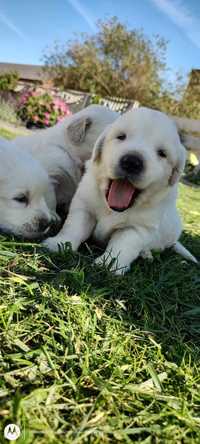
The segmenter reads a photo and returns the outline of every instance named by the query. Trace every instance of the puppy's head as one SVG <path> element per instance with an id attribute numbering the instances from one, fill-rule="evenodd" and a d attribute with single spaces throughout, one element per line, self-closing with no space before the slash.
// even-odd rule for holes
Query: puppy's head
<path id="1" fill-rule="evenodd" d="M 18 236 L 29 239 L 42 238 L 49 228 L 55 217 L 50 211 L 46 201 L 50 186 L 48 175 L 39 163 L 29 155 L 14 146 L 11 142 L 1 139 L 0 142 L 0 230 L 7 233 L 12 233 Z"/>
<path id="2" fill-rule="evenodd" d="M 105 195 L 109 207 L 117 211 L 124 211 L 130 207 L 140 203 L 147 204 L 154 199 L 158 199 L 177 182 L 183 170 L 185 163 L 185 150 L 180 141 L 178 133 L 175 124 L 164 114 L 160 112 L 146 108 L 139 108 L 128 112 L 121 116 L 111 125 L 107 128 L 97 141 L 94 150 L 92 159 L 95 172 L 101 188 Z"/>
<path id="3" fill-rule="evenodd" d="M 68 145 L 72 146 L 77 156 L 83 161 L 88 160 L 91 156 L 92 151 L 95 143 L 97 139 L 107 125 L 115 121 L 119 114 L 103 106 L 97 105 L 91 105 L 78 112 L 66 120 L 66 133 Z"/>

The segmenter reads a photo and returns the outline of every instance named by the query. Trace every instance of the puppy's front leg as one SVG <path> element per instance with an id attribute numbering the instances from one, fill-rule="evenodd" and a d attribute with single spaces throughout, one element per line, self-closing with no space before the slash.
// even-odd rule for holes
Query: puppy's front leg
<path id="1" fill-rule="evenodd" d="M 79 247 L 81 243 L 88 239 L 95 225 L 95 219 L 87 210 L 81 209 L 75 209 L 69 213 L 68 217 L 65 222 L 63 227 L 59 233 L 55 237 L 51 237 L 45 240 L 43 243 L 49 250 L 54 251 L 59 251 L 59 244 L 65 244 L 66 242 L 70 242 L 73 250 L 76 251 Z"/>
<path id="2" fill-rule="evenodd" d="M 150 233 L 146 229 L 136 230 L 132 228 L 117 230 L 112 236 L 103 255 L 97 258 L 95 262 L 97 264 L 111 264 L 111 271 L 113 271 L 117 274 L 122 274 L 126 273 L 129 269 L 132 262 L 138 257 L 142 250 L 146 250 L 145 249 L 150 239 Z"/>

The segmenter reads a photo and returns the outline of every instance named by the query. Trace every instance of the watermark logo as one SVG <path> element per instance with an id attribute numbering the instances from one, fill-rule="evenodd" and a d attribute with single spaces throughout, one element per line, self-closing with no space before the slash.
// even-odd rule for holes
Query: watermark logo
<path id="1" fill-rule="evenodd" d="M 19 426 L 15 424 L 9 424 L 5 427 L 4 432 L 4 436 L 7 440 L 12 441 L 17 440 L 20 436 L 21 432 Z"/>

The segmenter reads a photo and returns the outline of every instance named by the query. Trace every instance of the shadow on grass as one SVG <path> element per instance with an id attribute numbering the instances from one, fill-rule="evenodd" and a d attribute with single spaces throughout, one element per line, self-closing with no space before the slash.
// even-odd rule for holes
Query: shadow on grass
<path id="1" fill-rule="evenodd" d="M 26 266 L 24 262 L 17 264 L 14 268 L 14 272 L 23 274 L 39 284 L 41 288 L 47 286 L 50 291 L 67 292 L 68 295 L 80 295 L 86 305 L 93 309 L 93 306 L 103 309 L 105 315 L 122 323 L 127 330 L 134 329 L 152 334 L 156 341 L 161 344 L 169 359 L 181 359 L 187 347 L 198 345 L 200 338 L 200 266 L 187 261 L 169 249 L 161 253 L 155 253 L 153 262 L 139 258 L 132 266 L 131 271 L 124 276 L 116 276 L 105 268 L 100 268 L 93 265 L 94 258 L 101 253 L 96 247 L 88 245 L 81 248 L 81 253 L 74 254 L 69 248 L 59 254 L 49 254 L 37 247 L 35 251 L 39 257 L 40 267 Z M 200 251 L 200 237 L 184 233 L 181 239 L 182 243 L 197 257 Z M 30 244 L 24 244 L 16 243 L 16 249 L 19 253 L 26 251 L 26 245 L 32 257 L 33 251 Z M 48 298 L 48 308 L 56 312 L 57 306 L 54 298 Z M 34 292 L 34 298 L 40 303 L 41 295 Z"/>
<path id="2" fill-rule="evenodd" d="M 115 276 L 105 268 L 99 268 L 93 265 L 94 257 L 98 255 L 99 251 L 92 247 L 83 247 L 80 254 L 74 254 L 69 249 L 59 254 L 52 254 L 44 256 L 47 272 L 36 273 L 37 279 L 42 283 L 48 283 L 55 289 L 61 291 L 67 290 L 68 294 L 80 294 L 88 304 L 94 304 L 99 308 L 103 307 L 106 315 L 124 323 L 128 329 L 133 328 L 151 333 L 158 343 L 162 342 L 168 357 L 172 358 L 181 359 L 187 347 L 198 345 L 200 338 L 200 270 L 199 266 L 185 260 L 169 249 L 161 253 L 154 253 L 154 262 L 139 259 L 133 264 L 130 272 L 124 276 Z M 181 239 L 184 245 L 197 257 L 200 250 L 200 237 L 184 233 Z"/>

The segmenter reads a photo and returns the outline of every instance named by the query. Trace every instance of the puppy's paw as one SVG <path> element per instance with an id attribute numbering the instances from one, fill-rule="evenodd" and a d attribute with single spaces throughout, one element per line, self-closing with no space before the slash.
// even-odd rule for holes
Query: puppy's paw
<path id="1" fill-rule="evenodd" d="M 153 261 L 153 256 L 150 250 L 143 250 L 140 254 L 140 256 L 144 259 L 146 259 L 150 261 Z"/>
<path id="2" fill-rule="evenodd" d="M 66 241 L 65 241 L 61 238 L 63 237 L 57 236 L 53 237 L 50 237 L 48 238 L 44 241 L 42 243 L 44 247 L 53 252 L 58 252 L 59 250 L 59 249 L 63 247 Z"/>
<path id="3" fill-rule="evenodd" d="M 105 266 L 112 272 L 117 275 L 123 275 L 130 270 L 130 266 L 126 265 L 122 265 L 117 258 L 114 258 L 109 255 L 105 253 L 95 259 L 95 265 L 101 266 Z"/>
<path id="4" fill-rule="evenodd" d="M 104 254 L 102 254 L 102 255 L 96 258 L 94 262 L 96 264 L 94 265 L 101 266 L 108 266 L 110 262 L 109 260 L 108 262 L 108 255 Z"/>
<path id="5" fill-rule="evenodd" d="M 126 274 L 130 269 L 130 266 L 127 266 L 126 264 L 126 266 L 117 264 L 117 266 L 113 267 L 114 268 L 110 270 L 113 271 L 116 275 L 120 275 L 122 276 Z"/>

